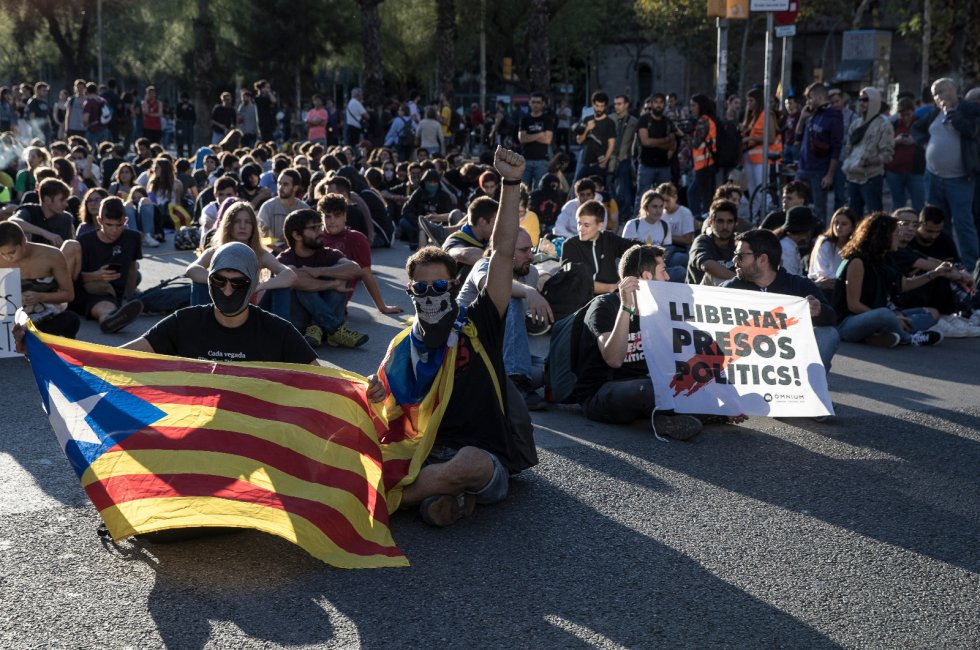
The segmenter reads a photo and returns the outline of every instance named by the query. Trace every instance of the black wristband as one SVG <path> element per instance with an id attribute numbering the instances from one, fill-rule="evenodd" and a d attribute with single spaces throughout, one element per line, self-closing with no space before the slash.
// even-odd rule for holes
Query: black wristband
<path id="1" fill-rule="evenodd" d="M 517 179 L 502 179 L 501 184 L 507 186 L 516 186 L 521 184 L 521 180 Z"/>

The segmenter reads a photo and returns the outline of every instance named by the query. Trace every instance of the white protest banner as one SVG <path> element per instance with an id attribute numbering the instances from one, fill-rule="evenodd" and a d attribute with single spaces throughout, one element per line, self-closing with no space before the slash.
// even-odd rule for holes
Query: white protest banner
<path id="1" fill-rule="evenodd" d="M 0 358 L 21 356 L 14 351 L 14 344 L 12 332 L 15 312 L 21 305 L 21 294 L 20 271 L 17 267 L 12 269 L 0 269 Z"/>
<path id="2" fill-rule="evenodd" d="M 644 349 L 654 387 L 657 408 L 702 414 L 810 417 L 833 414 L 825 373 L 816 345 L 807 300 L 793 296 L 705 286 L 649 281 L 641 283 L 637 295 Z"/>

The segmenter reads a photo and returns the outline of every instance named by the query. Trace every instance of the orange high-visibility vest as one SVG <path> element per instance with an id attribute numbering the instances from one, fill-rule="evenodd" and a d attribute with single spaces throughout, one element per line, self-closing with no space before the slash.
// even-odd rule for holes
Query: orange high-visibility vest
<path id="1" fill-rule="evenodd" d="M 698 171 L 714 165 L 714 155 L 716 151 L 717 129 L 714 120 L 705 115 L 709 125 L 708 135 L 705 140 L 697 147 L 692 150 L 692 154 L 694 170 Z"/>
<path id="2" fill-rule="evenodd" d="M 764 137 L 764 114 L 760 113 L 751 130 L 749 138 L 756 139 L 760 142 L 747 151 L 747 155 L 748 163 L 758 165 L 763 164 L 763 150 L 762 141 Z M 782 153 L 781 138 L 777 131 L 776 137 L 769 144 L 769 149 L 770 153 Z"/>

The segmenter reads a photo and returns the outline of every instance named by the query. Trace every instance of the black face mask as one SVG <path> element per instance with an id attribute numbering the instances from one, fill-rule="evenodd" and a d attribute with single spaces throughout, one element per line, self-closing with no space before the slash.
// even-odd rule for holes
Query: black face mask
<path id="1" fill-rule="evenodd" d="M 215 307 L 219 312 L 225 316 L 230 317 L 236 316 L 245 310 L 248 306 L 250 296 L 250 286 L 234 289 L 230 296 L 226 296 L 222 290 L 212 286 L 209 283 L 209 292 Z"/>
<path id="2" fill-rule="evenodd" d="M 452 291 L 439 295 L 433 296 L 413 297 L 417 317 L 413 326 L 413 333 L 418 338 L 429 348 L 435 349 L 445 345 L 452 330 L 453 324 L 458 314 L 458 306 L 452 296 Z"/>

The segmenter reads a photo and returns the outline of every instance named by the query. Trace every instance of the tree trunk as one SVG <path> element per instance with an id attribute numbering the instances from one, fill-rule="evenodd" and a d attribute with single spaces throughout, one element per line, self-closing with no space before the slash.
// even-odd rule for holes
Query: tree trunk
<path id="1" fill-rule="evenodd" d="M 454 96 L 455 62 L 455 51 L 457 38 L 456 17 L 456 0 L 437 0 L 437 28 L 439 84 L 440 90 L 451 104 Z"/>
<path id="2" fill-rule="evenodd" d="M 378 11 L 378 6 L 382 0 L 359 0 L 361 11 L 363 60 L 364 66 L 364 95 L 366 107 L 375 110 L 384 103 L 384 85 L 382 63 L 382 51 L 380 37 L 380 19 Z"/>
<path id="3" fill-rule="evenodd" d="M 89 34 L 92 17 L 96 9 L 95 0 L 82 0 L 81 6 L 73 9 L 81 12 L 84 16 L 80 25 L 75 43 L 71 43 L 71 34 L 66 34 L 55 10 L 61 3 L 54 0 L 36 0 L 33 7 L 44 19 L 47 25 L 49 35 L 57 47 L 62 60 L 63 71 L 65 75 L 65 86 L 70 89 L 75 79 L 85 77 L 86 65 L 90 59 L 89 52 Z"/>
<path id="4" fill-rule="evenodd" d="M 528 46 L 529 78 L 531 90 L 544 93 L 549 93 L 551 79 L 549 33 L 550 17 L 548 0 L 532 0 L 527 29 Z"/>
<path id="5" fill-rule="evenodd" d="M 209 0 L 197 0 L 197 15 L 193 22 L 193 38 L 194 42 L 193 57 L 194 105 L 197 118 L 195 129 L 195 142 L 201 144 L 211 142 L 210 115 L 210 104 L 217 99 L 214 95 L 214 87 L 211 81 L 211 75 L 214 65 L 215 42 L 214 37 L 214 24 L 208 10 Z"/>

